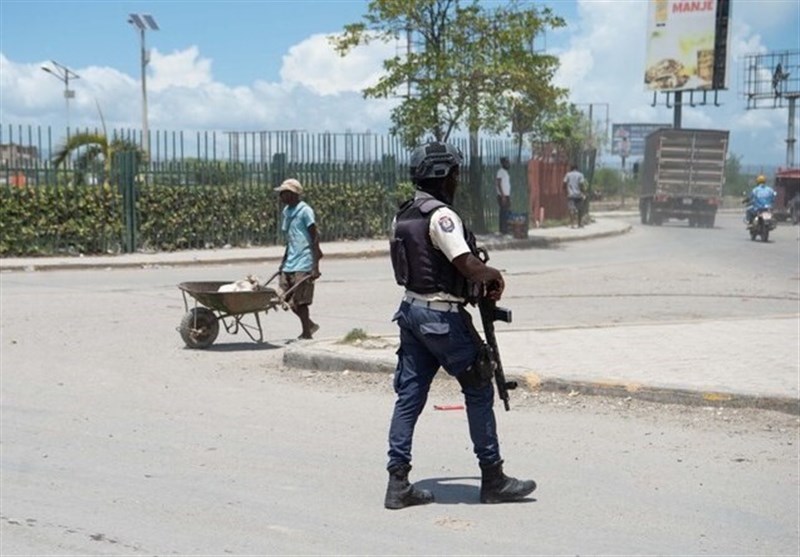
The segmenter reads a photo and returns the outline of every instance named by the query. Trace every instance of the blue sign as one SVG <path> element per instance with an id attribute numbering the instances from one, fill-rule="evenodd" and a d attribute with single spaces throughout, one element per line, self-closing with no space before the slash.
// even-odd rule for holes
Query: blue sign
<path id="1" fill-rule="evenodd" d="M 625 124 L 612 124 L 612 154 L 624 157 L 640 157 L 644 155 L 645 147 L 645 140 L 648 134 L 663 128 L 672 128 L 672 124 L 649 124 L 627 123 Z"/>

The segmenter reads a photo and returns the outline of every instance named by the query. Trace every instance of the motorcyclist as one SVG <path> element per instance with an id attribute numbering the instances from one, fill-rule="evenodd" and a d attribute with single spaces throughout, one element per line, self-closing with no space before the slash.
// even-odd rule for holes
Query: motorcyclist
<path id="1" fill-rule="evenodd" d="M 751 191 L 744 201 L 749 204 L 746 210 L 745 219 L 747 224 L 750 225 L 758 212 L 764 209 L 769 209 L 773 206 L 777 193 L 773 188 L 766 184 L 766 179 L 764 175 L 759 175 L 756 180 L 756 185 Z"/>

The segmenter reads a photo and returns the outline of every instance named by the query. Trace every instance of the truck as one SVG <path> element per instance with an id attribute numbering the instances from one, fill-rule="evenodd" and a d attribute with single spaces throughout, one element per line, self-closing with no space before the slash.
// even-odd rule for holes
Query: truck
<path id="1" fill-rule="evenodd" d="M 729 136 L 729 132 L 725 130 L 669 129 L 665 128 L 650 133 L 645 140 L 645 150 L 641 174 L 639 206 L 642 225 L 660 225 L 669 219 L 687 220 L 690 227 L 700 227 L 713 228 L 717 210 L 721 203 Z"/>

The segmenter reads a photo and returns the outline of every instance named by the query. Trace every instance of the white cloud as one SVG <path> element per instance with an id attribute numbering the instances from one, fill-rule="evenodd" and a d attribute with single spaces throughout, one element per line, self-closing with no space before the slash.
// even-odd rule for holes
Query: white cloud
<path id="1" fill-rule="evenodd" d="M 283 81 L 288 84 L 301 84 L 320 95 L 329 95 L 344 92 L 359 92 L 369 86 L 376 84 L 382 72 L 382 61 L 396 55 L 396 45 L 376 41 L 364 46 L 355 47 L 346 57 L 341 57 L 331 46 L 327 35 L 317 34 L 290 48 L 288 54 L 283 57 L 283 64 L 280 74 Z"/>
<path id="2" fill-rule="evenodd" d="M 212 83 L 211 68 L 211 60 L 199 58 L 199 50 L 195 45 L 183 51 L 178 51 L 168 55 L 161 54 L 156 50 L 152 50 L 148 76 L 148 90 L 161 91 L 171 87 L 183 87 L 192 88 Z"/>
<path id="3" fill-rule="evenodd" d="M 148 67 L 148 114 L 150 130 L 234 130 L 249 131 L 299 129 L 311 131 L 387 131 L 392 100 L 363 100 L 361 90 L 377 81 L 383 58 L 394 53 L 393 46 L 377 43 L 355 49 L 350 56 L 343 58 L 336 54 L 324 35 L 315 35 L 291 48 L 283 60 L 280 83 L 258 81 L 248 86 L 232 87 L 214 80 L 211 60 L 202 57 L 196 45 L 165 55 L 153 49 Z M 108 127 L 139 129 L 141 125 L 141 93 L 139 76 L 129 76 L 111 68 L 89 67 L 74 69 L 82 78 L 69 83 L 76 94 L 70 102 L 70 125 L 99 129 L 101 122 L 98 104 Z M 67 123 L 62 87 L 40 68 L 45 63 L 23 64 L 15 63 L 0 53 L 0 120 L 4 123 L 63 126 Z"/>

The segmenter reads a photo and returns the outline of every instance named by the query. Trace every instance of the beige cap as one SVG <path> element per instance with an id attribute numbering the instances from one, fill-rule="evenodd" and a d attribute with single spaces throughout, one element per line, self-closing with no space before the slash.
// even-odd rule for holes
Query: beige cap
<path id="1" fill-rule="evenodd" d="M 289 191 L 293 192 L 299 195 L 302 194 L 303 190 L 301 185 L 299 181 L 293 178 L 285 180 L 278 188 L 274 188 L 276 192 Z"/>

